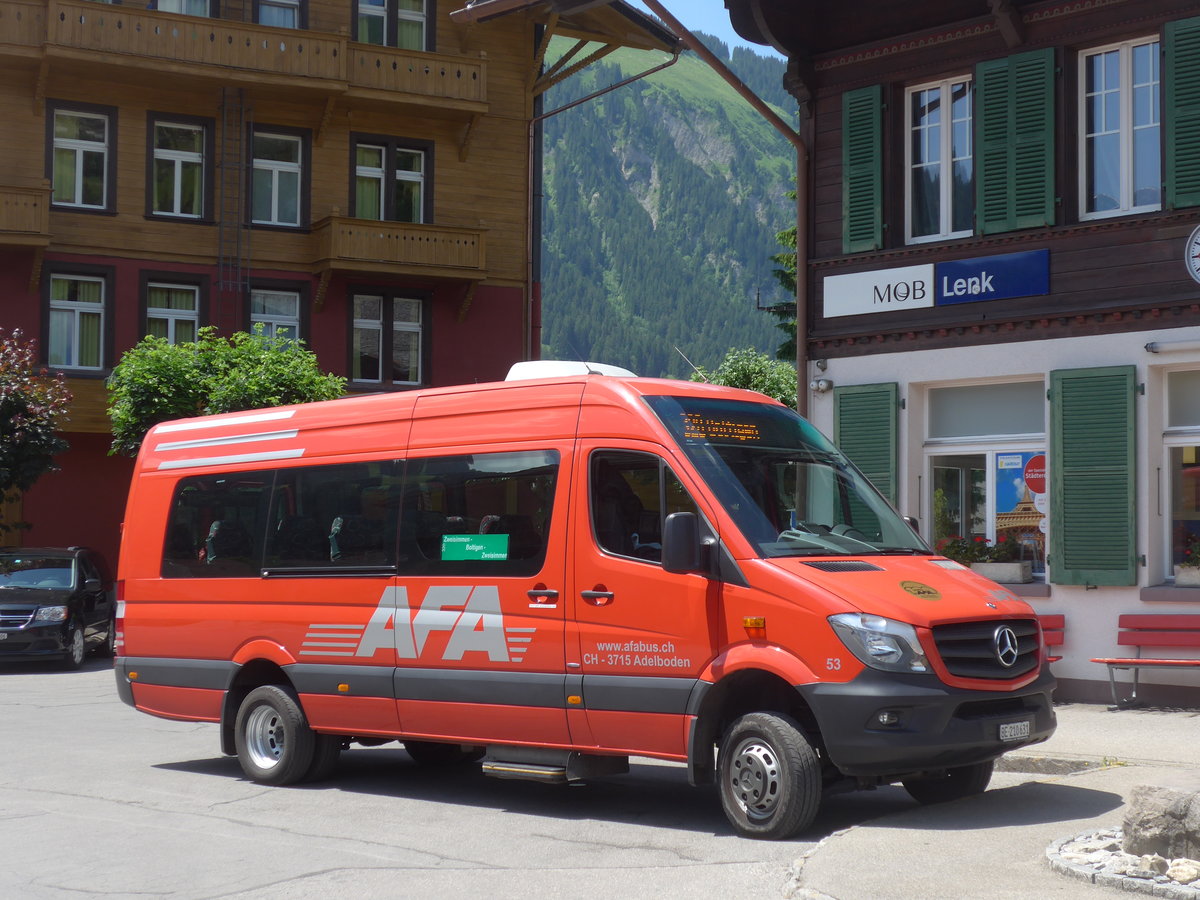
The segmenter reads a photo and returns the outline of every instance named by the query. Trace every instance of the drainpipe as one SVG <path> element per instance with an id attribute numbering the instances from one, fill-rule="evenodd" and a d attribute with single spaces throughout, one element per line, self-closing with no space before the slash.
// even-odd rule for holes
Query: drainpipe
<path id="1" fill-rule="evenodd" d="M 534 163 L 541 160 L 541 152 L 534 154 L 537 147 L 536 138 L 540 133 L 539 126 L 548 118 L 576 107 L 674 65 L 680 57 L 680 49 L 676 48 L 671 58 L 665 62 L 592 93 L 551 111 L 532 116 L 529 122 L 527 138 L 528 142 L 527 207 L 526 295 L 529 299 L 530 325 L 528 330 L 531 346 L 527 349 L 526 358 L 531 359 L 540 358 L 541 316 L 541 301 L 540 292 L 535 298 L 534 287 L 534 243 L 535 237 L 534 220 L 535 198 L 540 200 L 541 192 L 535 190 L 535 185 L 540 185 L 541 171 Z"/>
<path id="2" fill-rule="evenodd" d="M 808 415 L 807 301 L 808 297 L 808 196 L 809 192 L 808 149 L 802 136 L 777 114 L 747 86 L 693 34 L 665 9 L 660 0 L 642 0 L 643 4 L 662 20 L 675 35 L 719 75 L 794 146 L 797 155 L 796 204 L 797 233 L 796 248 L 796 326 L 797 410 L 803 417 Z"/>

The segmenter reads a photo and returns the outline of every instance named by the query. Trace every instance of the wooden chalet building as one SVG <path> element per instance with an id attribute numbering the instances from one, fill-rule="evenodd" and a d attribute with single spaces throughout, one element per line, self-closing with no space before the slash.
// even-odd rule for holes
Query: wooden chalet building
<path id="1" fill-rule="evenodd" d="M 584 54 L 552 73 L 542 68 L 548 37 L 559 34 L 600 53 L 621 46 L 672 50 L 675 40 L 651 20 L 622 3 L 477 0 L 466 16 L 451 17 L 467 0 L 156 0 L 110 4 L 80 0 L 0 0 L 0 326 L 36 339 L 47 366 L 66 375 L 74 397 L 61 471 L 44 477 L 23 499 L 23 515 L 34 527 L 16 538 L 26 546 L 84 544 L 100 549 L 114 566 L 131 460 L 110 456 L 104 380 L 123 352 L 149 333 L 182 342 L 210 323 L 226 334 L 262 323 L 269 333 L 299 336 L 318 356 L 323 369 L 347 376 L 352 393 L 501 379 L 511 363 L 537 355 L 539 320 L 531 191 L 541 165 L 532 135 L 542 91 L 593 57 Z"/>
<path id="2" fill-rule="evenodd" d="M 1200 8 L 1193 0 L 935 0 L 906 4 L 868 0 L 725 0 L 737 32 L 788 55 L 788 86 L 801 105 L 809 201 L 800 212 L 802 249 L 807 255 L 803 382 L 810 383 L 809 412 L 932 541 L 953 535 L 1016 539 L 1034 563 L 1034 582 L 1009 586 L 1043 613 L 1066 615 L 1064 659 L 1055 665 L 1064 698 L 1106 700 L 1107 672 L 1090 658 L 1126 654 L 1115 644 L 1120 613 L 1200 613 L 1200 588 L 1176 586 L 1174 568 L 1200 530 Z M 1200 679 L 1183 668 L 1141 673 L 1149 700 L 1194 702 Z"/>

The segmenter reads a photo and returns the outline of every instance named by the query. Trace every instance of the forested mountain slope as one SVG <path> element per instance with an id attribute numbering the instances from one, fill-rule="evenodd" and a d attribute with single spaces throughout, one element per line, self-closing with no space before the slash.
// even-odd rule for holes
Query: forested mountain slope
<path id="1" fill-rule="evenodd" d="M 714 369 L 730 348 L 751 346 L 772 354 L 783 339 L 772 316 L 755 308 L 757 291 L 763 306 L 787 300 L 772 274 L 777 232 L 795 223 L 794 206 L 785 194 L 793 185 L 796 163 L 793 147 L 696 55 L 686 52 L 676 65 L 545 120 L 545 174 L 543 208 L 543 358 L 588 359 L 622 365 L 644 375 L 686 376 L 690 371 L 675 346 L 697 364 Z M 781 86 L 784 62 L 739 48 L 732 55 L 718 39 L 705 37 L 705 42 L 788 121 L 795 120 L 795 104 Z M 653 65 L 648 53 L 619 50 L 548 93 L 545 110 L 551 110 Z"/>

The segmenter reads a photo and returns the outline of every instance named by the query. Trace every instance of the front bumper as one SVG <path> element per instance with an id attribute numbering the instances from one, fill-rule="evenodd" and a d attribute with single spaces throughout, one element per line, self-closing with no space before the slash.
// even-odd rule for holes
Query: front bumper
<path id="1" fill-rule="evenodd" d="M 69 632 L 62 623 L 52 623 L 45 625 L 33 625 L 18 629 L 0 629 L 0 664 L 11 662 L 55 659 L 63 656 L 68 646 Z"/>
<path id="2" fill-rule="evenodd" d="M 829 761 L 844 774 L 854 776 L 897 776 L 930 769 L 958 767 L 991 760 L 1011 750 L 1045 741 L 1055 731 L 1056 719 L 1051 699 L 1057 681 L 1045 668 L 1034 682 L 1015 692 L 961 690 L 948 687 L 932 676 L 899 675 L 868 670 L 849 683 L 800 685 L 798 689 L 814 712 Z M 894 712 L 898 721 L 893 725 L 879 724 L 880 712 Z"/>

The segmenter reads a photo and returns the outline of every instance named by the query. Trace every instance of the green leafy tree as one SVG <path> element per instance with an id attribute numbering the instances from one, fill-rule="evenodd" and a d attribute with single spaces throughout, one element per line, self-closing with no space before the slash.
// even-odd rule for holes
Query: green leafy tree
<path id="1" fill-rule="evenodd" d="M 782 252 L 772 255 L 770 259 L 780 267 L 773 270 L 773 274 L 778 282 L 790 296 L 795 297 L 796 291 L 797 249 L 797 227 L 793 225 L 776 233 L 776 240 L 784 248 Z M 779 320 L 777 326 L 788 338 L 777 348 L 776 357 L 781 360 L 796 361 L 796 312 L 794 304 L 782 304 L 769 309 Z M 794 202 L 796 198 L 796 190 L 787 191 L 787 196 Z"/>
<path id="2" fill-rule="evenodd" d="M 200 329 L 196 341 L 174 344 L 150 335 L 124 354 L 108 380 L 109 412 L 114 436 L 110 453 L 135 456 L 147 431 L 156 424 L 169 419 L 216 414 L 281 405 L 335 399 L 344 393 L 345 378 L 320 371 L 315 355 L 299 341 L 264 336 L 261 323 L 252 333 L 240 332 L 229 338 L 220 337 L 212 326 Z"/>
<path id="3" fill-rule="evenodd" d="M 36 350 L 34 342 L 24 342 L 19 328 L 6 335 L 0 328 L 0 510 L 5 502 L 15 501 L 21 491 L 27 490 L 44 474 L 57 468 L 53 461 L 54 456 L 68 449 L 68 443 L 58 434 L 72 397 L 61 374 L 53 377 L 36 365 Z M 7 523 L 0 519 L 0 534 L 21 526 L 25 523 Z"/>
<path id="4" fill-rule="evenodd" d="M 692 381 L 706 381 L 715 384 L 757 391 L 777 400 L 794 409 L 797 404 L 797 374 L 793 366 L 785 361 L 777 360 L 752 348 L 730 350 L 715 371 L 707 372 L 702 368 L 691 376 Z"/>

